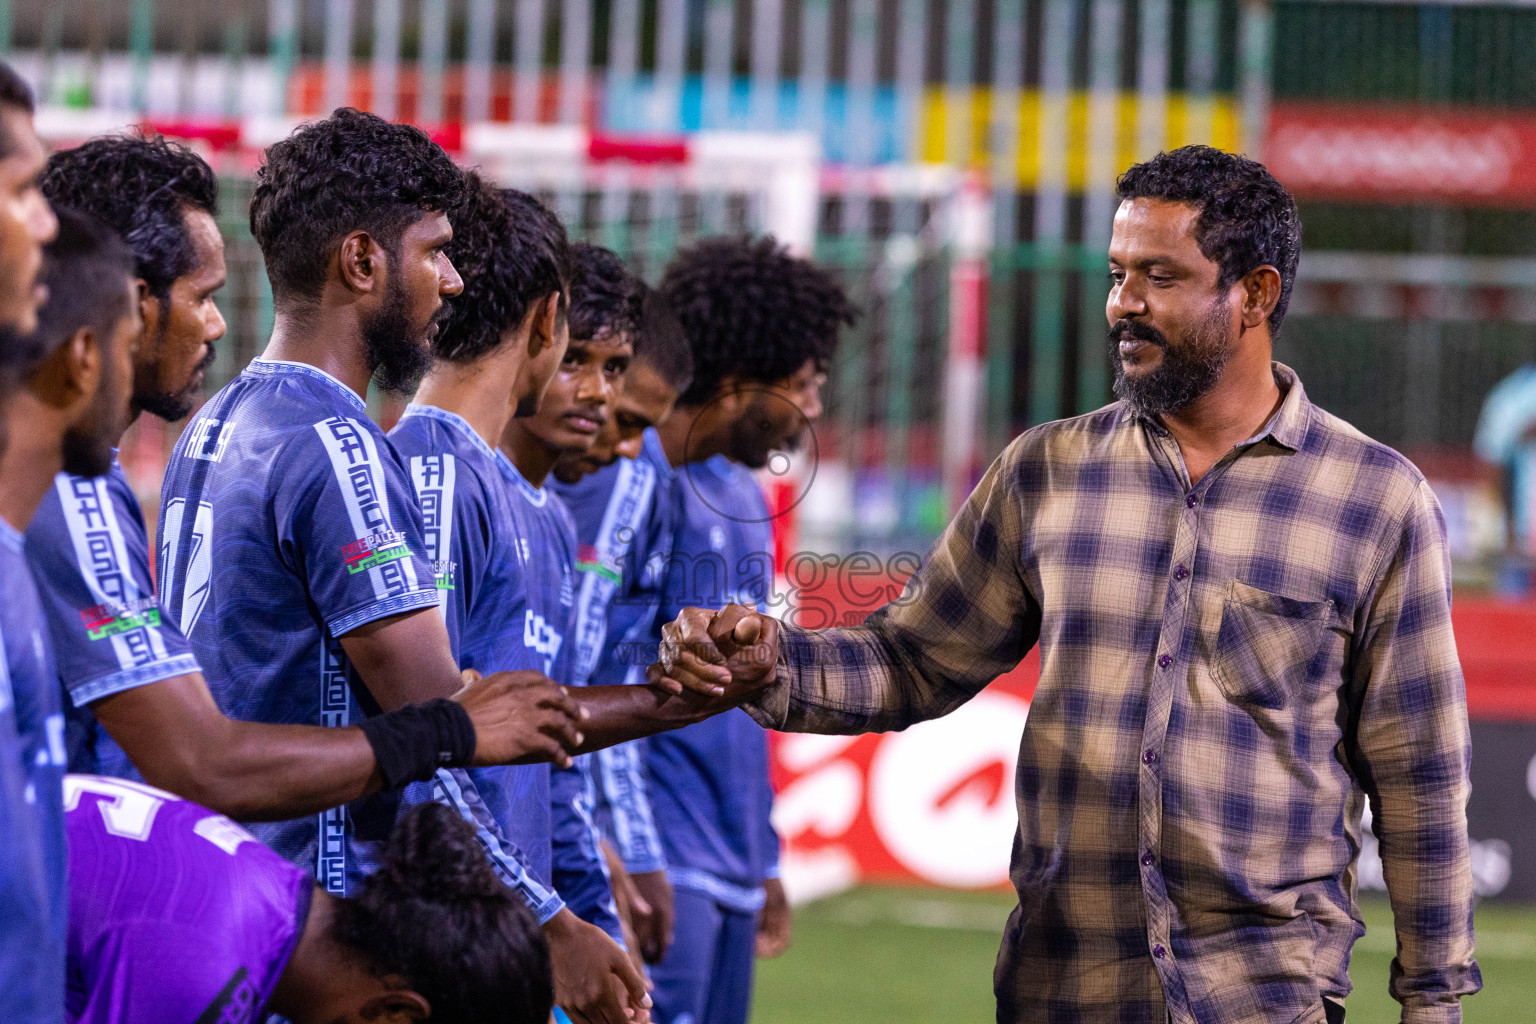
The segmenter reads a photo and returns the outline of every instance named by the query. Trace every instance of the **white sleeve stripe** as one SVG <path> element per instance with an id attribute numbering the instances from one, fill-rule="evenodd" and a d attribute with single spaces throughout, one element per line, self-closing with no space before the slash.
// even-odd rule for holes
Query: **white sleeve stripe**
<path id="1" fill-rule="evenodd" d="M 364 425 L 349 417 L 338 416 L 313 424 L 326 450 L 357 541 L 393 531 L 387 487 L 387 477 L 373 437 Z M 367 570 L 377 597 L 386 598 L 392 592 L 384 579 L 384 566 L 375 566 Z M 399 567 L 409 589 L 418 587 L 413 559 L 403 558 Z"/>

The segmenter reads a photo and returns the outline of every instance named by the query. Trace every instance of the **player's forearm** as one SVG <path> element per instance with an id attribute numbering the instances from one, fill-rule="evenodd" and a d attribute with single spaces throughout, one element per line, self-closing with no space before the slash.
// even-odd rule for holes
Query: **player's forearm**
<path id="1" fill-rule="evenodd" d="M 727 698 L 706 698 L 691 693 L 679 696 L 669 695 L 644 685 L 616 685 L 584 688 L 574 691 L 590 715 L 581 725 L 585 741 L 574 753 L 585 753 L 696 723 L 737 705 Z"/>
<path id="2" fill-rule="evenodd" d="M 241 821 L 281 820 L 313 814 L 360 798 L 381 789 L 383 781 L 371 746 L 360 729 L 254 723 L 225 719 L 227 728 L 203 731 L 198 738 L 180 737 L 171 750 L 152 755 L 129 754 L 148 782 Z"/>

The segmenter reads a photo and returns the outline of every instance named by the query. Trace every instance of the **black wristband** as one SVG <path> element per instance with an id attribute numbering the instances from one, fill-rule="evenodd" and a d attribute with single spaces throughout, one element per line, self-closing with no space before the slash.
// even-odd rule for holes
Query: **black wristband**
<path id="1" fill-rule="evenodd" d="M 390 712 L 365 719 L 360 726 L 371 746 L 387 789 L 396 789 L 410 782 L 428 780 L 439 767 L 464 767 L 470 765 L 476 746 L 475 730 L 467 711 L 455 701 L 439 698 L 420 704 L 408 705 Z"/>

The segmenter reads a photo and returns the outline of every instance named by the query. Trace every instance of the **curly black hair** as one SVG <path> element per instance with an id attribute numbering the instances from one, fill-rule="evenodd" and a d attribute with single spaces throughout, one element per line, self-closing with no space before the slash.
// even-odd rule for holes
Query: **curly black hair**
<path id="1" fill-rule="evenodd" d="M 463 198 L 464 175 L 443 150 L 418 128 L 395 123 L 351 108 L 340 108 L 327 118 L 300 127 L 287 138 L 267 148 L 250 203 L 250 229 L 262 251 L 275 299 L 312 299 L 320 293 L 331 256 L 344 236 L 355 230 L 367 230 L 389 254 L 395 254 L 402 233 L 424 213 L 450 212 Z"/>
<path id="2" fill-rule="evenodd" d="M 151 294 L 165 302 L 174 281 L 194 269 L 194 249 L 184 218 L 189 208 L 217 215 L 217 180 L 210 166 L 189 148 L 158 136 L 114 135 L 93 139 L 77 147 L 51 154 L 40 187 L 54 208 L 76 208 L 114 229 L 134 253 L 138 276 L 143 278 Z"/>
<path id="3" fill-rule="evenodd" d="M 1224 289 L 1257 267 L 1268 265 L 1278 270 L 1281 284 L 1280 297 L 1269 319 L 1272 336 L 1278 333 L 1287 308 L 1299 261 L 1302 225 L 1294 198 L 1259 162 L 1203 145 L 1186 145 L 1130 167 L 1117 181 L 1117 196 L 1122 200 L 1149 198 L 1184 203 L 1199 211 L 1194 234 L 1202 254 L 1219 265 L 1218 287 Z"/>
<path id="4" fill-rule="evenodd" d="M 572 340 L 586 341 L 605 334 L 634 335 L 640 325 L 644 284 L 627 270 L 617 254 L 608 249 L 585 242 L 576 242 L 571 245 L 572 270 L 569 319 Z"/>
<path id="5" fill-rule="evenodd" d="M 680 395 L 688 391 L 693 379 L 693 357 L 683 327 L 665 296 L 658 290 L 644 286 L 641 321 L 635 342 L 635 359 L 652 367 L 668 385 Z"/>
<path id="6" fill-rule="evenodd" d="M 363 881 L 359 895 L 339 901 L 332 934 L 336 940 L 362 954 L 378 976 L 398 976 L 430 1003 L 432 1018 L 464 1024 L 544 1024 L 552 1011 L 554 996 L 548 946 L 532 913 L 496 875 L 470 826 L 445 805 L 429 802 L 413 806 L 395 827 L 379 869 Z"/>
<path id="7" fill-rule="evenodd" d="M 432 343 L 434 356 L 459 363 L 471 363 L 499 347 L 504 332 L 521 324 L 534 304 L 554 292 L 567 296 L 571 274 L 570 247 L 563 226 L 556 215 L 529 193 L 501 188 L 472 171 L 467 173 L 464 199 L 448 214 L 455 234 L 446 252 L 465 282 L 461 294 L 449 300 L 449 318 Z"/>
<path id="8" fill-rule="evenodd" d="M 756 238 L 717 238 L 704 240 L 678 255 L 668 267 L 659 287 L 682 323 L 693 353 L 694 379 L 679 404 L 696 406 L 708 401 L 728 374 L 766 384 L 794 374 L 808 359 L 825 368 L 837 346 L 839 327 L 854 323 L 859 312 L 832 276 L 809 260 L 793 256 L 771 236 Z"/>

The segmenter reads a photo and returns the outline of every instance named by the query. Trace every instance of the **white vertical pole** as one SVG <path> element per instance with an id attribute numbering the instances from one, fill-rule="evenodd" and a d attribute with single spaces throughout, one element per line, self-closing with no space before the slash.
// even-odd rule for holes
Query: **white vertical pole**
<path id="1" fill-rule="evenodd" d="M 287 110 L 287 91 L 296 49 L 298 22 L 297 18 L 298 0 L 272 0 L 270 7 L 269 49 L 273 65 L 273 76 L 275 80 L 274 108 L 267 112 L 274 115 L 282 115 Z M 142 110 L 142 102 L 136 97 L 136 109 Z"/>
<path id="2" fill-rule="evenodd" d="M 1136 114 L 1136 160 L 1146 160 L 1163 150 L 1167 143 L 1167 108 L 1169 68 L 1170 22 L 1169 0 L 1141 0 L 1140 9 Z"/>
<path id="3" fill-rule="evenodd" d="M 658 111 L 664 111 L 665 124 L 657 126 L 671 130 L 678 127 L 682 116 L 681 107 L 683 79 L 684 45 L 687 29 L 688 0 L 657 0 L 656 45 L 657 49 L 656 90 Z"/>
<path id="4" fill-rule="evenodd" d="M 324 109 L 328 112 L 347 104 L 351 62 L 350 50 L 352 37 L 353 7 L 352 0 L 327 0 L 326 35 L 324 54 Z"/>
<path id="5" fill-rule="evenodd" d="M 993 213 L 988 195 L 978 176 L 968 173 L 959 195 L 952 226 L 955 257 L 951 265 L 949 333 L 941 436 L 942 440 L 941 483 L 948 510 L 958 510 L 970 490 L 979 462 L 979 430 L 983 413 L 982 398 L 984 381 L 987 253 L 991 238 Z"/>
<path id="6" fill-rule="evenodd" d="M 927 0 L 901 0 L 899 15 L 900 31 L 897 44 L 897 89 L 899 98 L 900 116 L 905 118 L 905 136 L 901 141 L 896 159 L 903 162 L 915 159 L 920 145 L 919 134 L 922 126 L 925 79 Z M 898 202 L 898 231 L 908 231 L 903 225 L 903 206 L 911 205 L 915 221 L 916 204 Z M 916 222 L 909 231 L 916 232 Z"/>
<path id="7" fill-rule="evenodd" d="M 487 121 L 490 113 L 491 67 L 494 55 L 496 11 L 496 0 L 470 0 L 466 39 L 466 65 L 464 75 L 464 123 L 471 124 Z"/>
<path id="8" fill-rule="evenodd" d="M 846 163 L 858 169 L 849 179 L 851 188 L 844 198 L 844 235 L 862 239 L 868 234 L 870 199 L 866 176 L 877 157 L 875 146 L 876 122 L 874 106 L 875 90 L 878 0 L 852 0 L 847 82 Z"/>
<path id="9" fill-rule="evenodd" d="M 582 121 L 585 106 L 592 45 L 591 38 L 591 7 L 593 0 L 563 0 L 561 31 L 561 69 L 558 119 L 561 124 L 577 124 Z"/>
<path id="10" fill-rule="evenodd" d="M 401 24 L 401 0 L 374 0 L 373 54 L 371 72 L 372 111 L 388 121 L 397 117 L 397 101 Z"/>
<path id="11" fill-rule="evenodd" d="M 1116 203 L 1114 184 L 1118 171 L 1119 58 L 1122 29 L 1122 0 L 1093 0 L 1090 10 L 1089 105 L 1088 146 L 1084 200 L 1083 244 L 1088 251 L 1104 251 L 1108 246 Z M 1080 411 L 1101 406 L 1108 393 L 1106 361 L 1103 352 L 1102 292 L 1099 275 L 1082 274 L 1083 319 L 1079 330 L 1077 396 Z"/>
<path id="12" fill-rule="evenodd" d="M 544 30 L 544 0 L 519 0 L 516 6 L 516 30 L 513 120 L 519 122 L 531 122 L 537 120 Z"/>
<path id="13" fill-rule="evenodd" d="M 1212 140 L 1214 117 L 1212 93 L 1214 87 L 1219 39 L 1219 9 L 1217 0 L 1190 0 L 1187 15 L 1186 50 L 1186 142 L 1209 144 Z"/>
<path id="14" fill-rule="evenodd" d="M 615 0 L 610 10 L 607 81 L 610 96 L 623 96 L 626 102 L 633 102 L 633 88 L 637 70 L 640 29 L 640 0 Z"/>
<path id="15" fill-rule="evenodd" d="M 1245 0 L 1240 10 L 1240 76 L 1239 89 L 1242 108 L 1242 152 L 1256 159 L 1261 159 L 1269 118 L 1273 37 L 1273 14 L 1268 0 Z"/>
<path id="16" fill-rule="evenodd" d="M 754 0 L 751 31 L 751 80 L 750 113 L 752 126 L 758 130 L 770 130 L 777 126 L 780 83 L 780 52 L 782 40 L 783 9 L 781 0 Z"/>
<path id="17" fill-rule="evenodd" d="M 447 0 L 422 0 L 420 13 L 421 29 L 421 41 L 418 71 L 418 99 L 417 120 L 430 125 L 443 121 L 443 79 L 445 70 L 447 43 Z"/>
<path id="18" fill-rule="evenodd" d="M 701 127 L 705 130 L 723 130 L 727 125 L 733 43 L 733 23 L 734 5 L 731 0 L 707 0 L 704 11 L 704 64 Z"/>
<path id="19" fill-rule="evenodd" d="M 830 0 L 805 0 L 802 8 L 799 125 L 821 139 L 824 127 L 830 40 Z"/>

